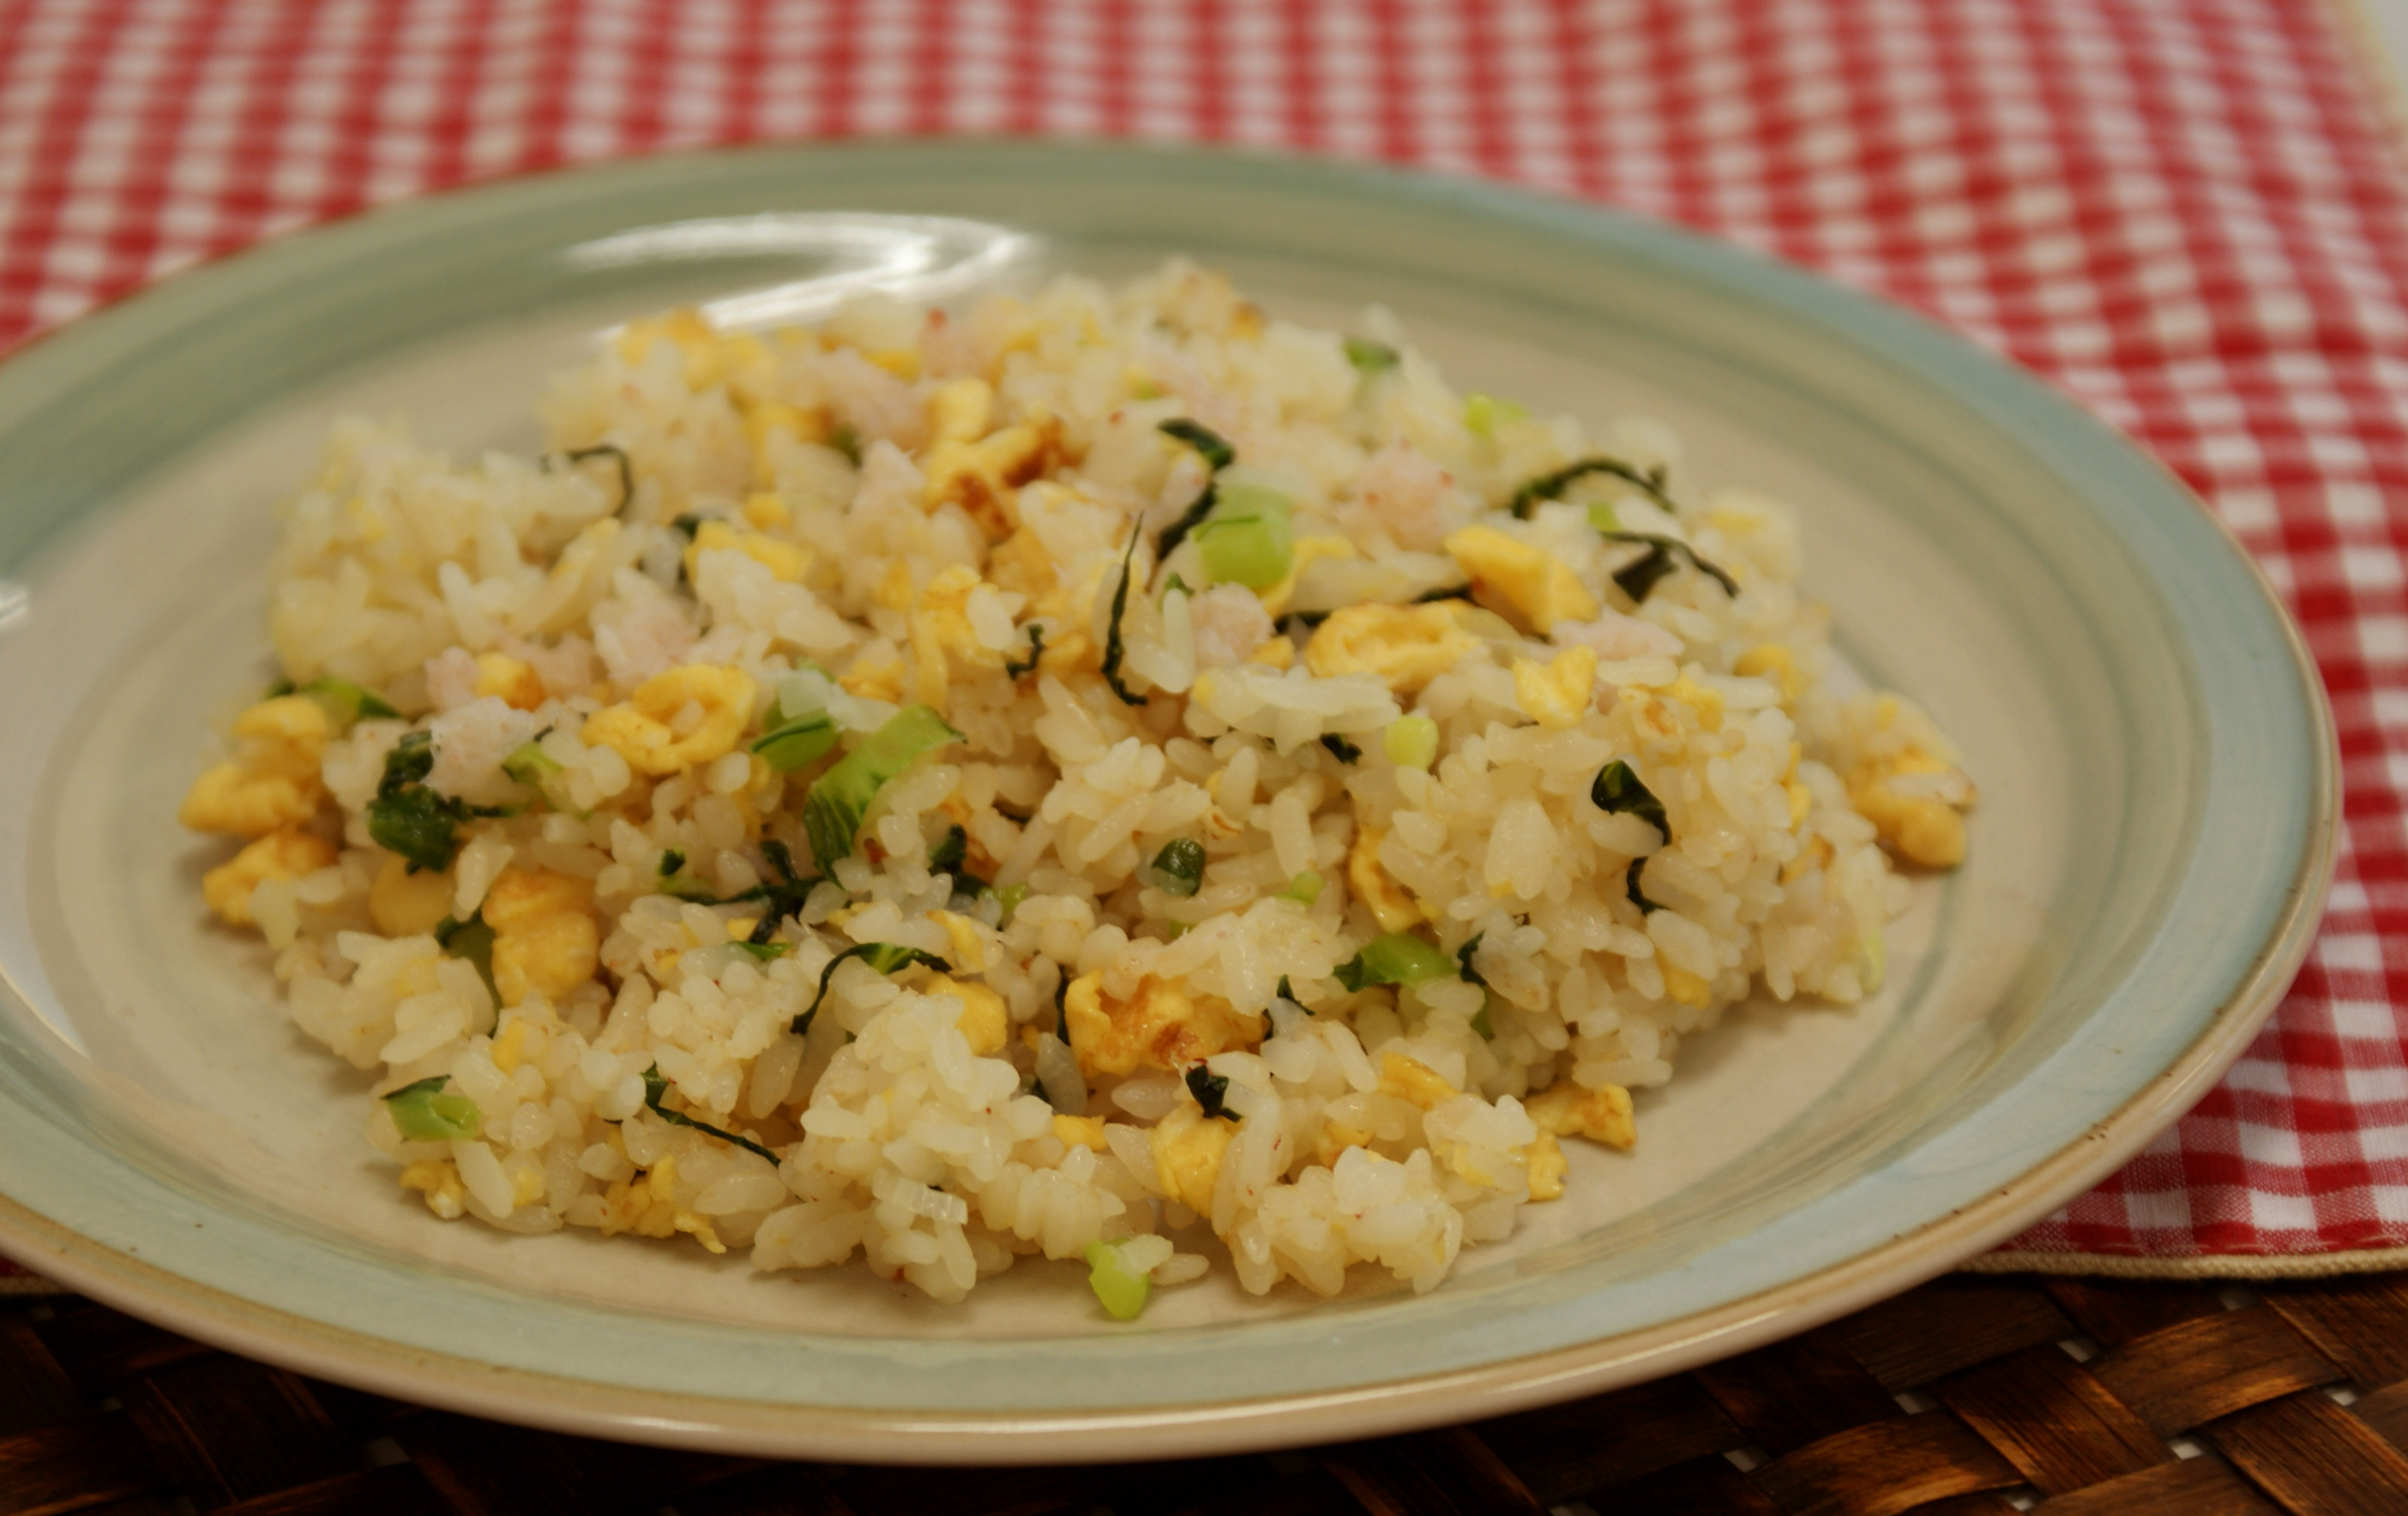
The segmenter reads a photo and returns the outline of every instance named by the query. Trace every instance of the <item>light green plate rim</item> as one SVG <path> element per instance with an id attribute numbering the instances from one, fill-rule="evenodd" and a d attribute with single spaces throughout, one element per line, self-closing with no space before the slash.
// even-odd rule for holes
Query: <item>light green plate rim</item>
<path id="1" fill-rule="evenodd" d="M 556 299 L 558 248 L 638 224 L 772 208 L 901 209 L 996 215 L 1015 185 L 1053 195 L 1043 230 L 1073 236 L 1290 247 L 1352 217 L 1367 236 L 1331 254 L 1503 291 L 1559 279 L 1569 258 L 1745 311 L 1865 379 L 1911 387 L 2082 506 L 2067 522 L 2121 550 L 2099 573 L 2132 576 L 2189 665 L 2206 756 L 2186 875 L 2164 882 L 2160 927 L 2068 1041 L 2016 1079 L 2046 1097 L 2039 1116 L 1993 1099 L 1884 1166 L 1743 1239 L 1632 1284 L 1583 1290 L 1573 1269 L 1494 1290 L 1143 1340 L 1087 1338 L 985 1344 L 779 1338 L 544 1301 L 288 1232 L 153 1173 L 77 1126 L 77 1095 L 21 1007 L 0 1027 L 0 1246 L 83 1293 L 194 1337 L 320 1376 L 482 1414 L 608 1436 L 847 1461 L 1032 1461 L 1162 1456 L 1323 1440 L 1483 1416 L 1670 1372 L 1792 1333 L 1915 1283 L 2006 1237 L 2112 1171 L 2209 1089 L 2277 1003 L 2309 945 L 2333 865 L 2339 773 L 2329 714 L 2313 661 L 2259 572 L 2177 480 L 2044 385 L 1914 316 L 1753 254 L 1628 216 L 1476 182 L 1303 160 L 1158 148 L 957 142 L 741 150 L 639 161 L 469 189 L 290 236 L 161 284 L 36 344 L 0 368 L 0 573 L 36 570 L 86 513 L 277 398 L 437 331 Z M 948 1382 L 1016 1363 L 1037 1404 L 947 1403 Z M 1189 226 L 1204 206 L 1253 207 L 1244 231 Z M 2092 1076 L 2100 1055 L 2122 1068 L 2139 1046 L 2149 1071 L 2112 1088 Z M 1227 1360 L 1234 1329 L 1265 1371 L 1243 1386 Z M 665 1346 L 712 1359 L 707 1374 L 661 1357 Z"/>

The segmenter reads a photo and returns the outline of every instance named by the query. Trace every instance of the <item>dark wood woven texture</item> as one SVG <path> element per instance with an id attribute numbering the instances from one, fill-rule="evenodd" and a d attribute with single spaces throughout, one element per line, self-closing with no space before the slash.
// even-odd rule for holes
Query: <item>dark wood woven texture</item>
<path id="1" fill-rule="evenodd" d="M 351 1392 L 219 1352 L 73 1297 L 0 1303 L 0 1516 L 48 1513 L 400 1516 L 531 1512 L 701 1516 L 977 1516 L 1504 1512 L 1902 1513 L 2186 1516 L 2408 1511 L 2408 1278 L 2380 1276 L 2232 1290 L 2204 1284 L 1948 1278 L 1803 1337 L 1685 1375 L 1542 1410 L 1430 1433 L 1264 1456 L 1070 1468 L 931 1470 L 798 1465 L 638 1448 L 519 1429 Z"/>

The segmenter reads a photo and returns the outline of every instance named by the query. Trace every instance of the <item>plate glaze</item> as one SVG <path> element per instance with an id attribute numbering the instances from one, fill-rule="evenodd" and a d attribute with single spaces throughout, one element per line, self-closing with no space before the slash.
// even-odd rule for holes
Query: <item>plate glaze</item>
<path id="1" fill-rule="evenodd" d="M 1459 1420 L 1649 1378 L 1789 1334 L 1913 1284 L 2001 1239 L 2110 1171 L 2208 1089 L 2272 1008 L 2304 953 L 2330 872 L 2337 788 L 2329 711 L 2300 642 L 2250 563 L 2169 475 L 2044 386 L 1915 318 L 1756 256 L 1629 217 L 1469 182 L 1303 161 L 1139 148 L 921 144 L 729 151 L 623 164 L 459 192 L 295 236 L 162 284 L 0 365 L 0 1248 L 92 1295 L 202 1338 L 329 1378 L 483 1414 L 623 1437 L 858 1461 L 1097 1460 L 1298 1443 Z M 1688 486 L 1746 483 L 1791 498 L 1806 519 L 1807 592 L 1829 604 L 1849 663 L 1923 701 L 1963 747 L 1982 793 L 1964 870 L 1917 880 L 1883 994 L 1856 1008 L 1750 1006 L 1684 1047 L 1673 1084 L 1640 1097 L 1641 1149 L 1577 1153 L 1570 1193 L 1423 1296 L 1365 1281 L 1337 1301 L 1242 1295 L 1224 1265 L 1120 1326 L 1095 1310 L 1077 1265 L 1022 1265 L 945 1309 L 851 1268 L 754 1278 L 741 1261 L 568 1233 L 526 1240 L 431 1220 L 357 1136 L 365 1080 L 288 1026 L 258 946 L 207 924 L 196 880 L 221 851 L 172 822 L 208 729 L 266 678 L 264 570 L 276 503 L 309 473 L 329 419 L 399 409 L 454 453 L 537 445 L 530 402 L 540 379 L 629 314 L 699 300 L 725 325 L 810 319 L 864 288 L 942 300 L 1063 270 L 1118 276 L 1178 251 L 1226 269 L 1278 314 L 1341 325 L 1369 301 L 1387 305 L 1457 384 L 1596 421 L 1643 410 L 1683 433 Z"/>

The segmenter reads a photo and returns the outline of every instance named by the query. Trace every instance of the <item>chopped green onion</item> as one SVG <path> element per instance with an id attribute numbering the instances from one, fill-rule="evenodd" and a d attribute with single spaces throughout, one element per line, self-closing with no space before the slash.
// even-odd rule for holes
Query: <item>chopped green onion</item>
<path id="1" fill-rule="evenodd" d="M 795 1018 L 789 1028 L 796 1037 L 806 1033 L 829 990 L 833 975 L 843 962 L 859 957 L 879 974 L 891 974 L 916 964 L 928 966 L 942 974 L 952 971 L 950 962 L 924 951 L 884 942 L 860 943 L 835 955 L 824 967 L 813 1001 L 806 1010 Z"/>
<path id="2" fill-rule="evenodd" d="M 1661 465 L 1646 470 L 1611 456 L 1598 455 L 1584 459 L 1524 483 L 1512 495 L 1510 509 L 1516 518 L 1527 519 L 1538 502 L 1555 499 L 1574 481 L 1588 475 L 1603 474 L 1632 483 L 1670 513 L 1676 508 L 1665 490 L 1666 471 Z"/>
<path id="3" fill-rule="evenodd" d="M 1358 762 L 1361 756 L 1361 748 L 1339 734 L 1326 734 L 1319 739 L 1320 744 L 1342 763 L 1353 764 Z"/>
<path id="4" fill-rule="evenodd" d="M 1177 838 L 1163 845 L 1144 876 L 1144 881 L 1168 894 L 1184 898 L 1197 894 L 1206 865 L 1205 851 L 1200 842 L 1188 838 Z"/>
<path id="5" fill-rule="evenodd" d="M 442 1141 L 476 1137 L 481 1127 L 481 1111 L 476 1103 L 466 1095 L 442 1093 L 451 1077 L 443 1074 L 408 1085 L 382 1097 L 401 1137 L 412 1141 Z"/>
<path id="6" fill-rule="evenodd" d="M 393 719 L 400 715 L 395 708 L 363 687 L 346 680 L 328 677 L 282 692 L 308 696 L 327 711 L 337 726 L 346 728 L 364 718 Z"/>
<path id="7" fill-rule="evenodd" d="M 1196 594 L 1176 571 L 1169 575 L 1163 593 L 1166 597 L 1171 591 L 1176 591 L 1184 595 L 1192 595 Z"/>
<path id="8" fill-rule="evenodd" d="M 1435 761 L 1440 744 L 1440 730 L 1435 720 L 1416 714 L 1401 717 L 1387 727 L 1383 736 L 1383 745 L 1387 757 L 1398 766 L 1427 770 Z"/>
<path id="9" fill-rule="evenodd" d="M 1612 580 L 1634 601 L 1642 603 L 1656 583 L 1678 568 L 1671 555 L 1676 552 L 1687 558 L 1695 568 L 1715 580 L 1728 597 L 1736 598 L 1739 592 L 1735 581 L 1727 572 L 1698 556 L 1688 545 L 1674 538 L 1656 535 L 1607 529 L 1600 534 L 1609 541 L 1646 544 L 1648 551 L 1612 575 Z"/>
<path id="10" fill-rule="evenodd" d="M 660 857 L 657 869 L 658 875 L 665 880 L 673 876 L 682 869 L 686 862 L 686 855 L 681 850 L 670 849 L 664 851 Z"/>
<path id="11" fill-rule="evenodd" d="M 1307 870 L 1294 877 L 1281 897 L 1296 901 L 1309 908 L 1318 901 L 1325 887 L 1325 879 L 1315 870 Z"/>
<path id="12" fill-rule="evenodd" d="M 931 874 L 955 872 L 967 857 L 967 831 L 958 824 L 953 824 L 927 855 L 927 866 Z"/>
<path id="13" fill-rule="evenodd" d="M 1188 1067 L 1183 1077 L 1187 1088 L 1197 1100 L 1206 1117 L 1216 1117 L 1235 1121 L 1236 1117 L 1226 1109 L 1225 1101 L 1229 1080 L 1227 1077 L 1212 1073 L 1205 1063 L 1199 1062 Z"/>
<path id="14" fill-rule="evenodd" d="M 1257 591 L 1281 583 L 1293 567 L 1292 501 L 1286 495 L 1266 486 L 1241 483 L 1226 487 L 1210 517 L 1195 529 L 1206 573 L 1216 582 L 1236 582 Z"/>
<path id="15" fill-rule="evenodd" d="M 1344 355 L 1350 364 L 1367 377 L 1396 367 L 1399 362 L 1399 355 L 1394 348 L 1370 339 L 1348 336 L 1343 339 Z"/>
<path id="16" fill-rule="evenodd" d="M 852 853 L 861 822 L 880 789 L 905 771 L 924 751 L 961 739 L 961 735 L 924 704 L 904 708 L 812 782 L 805 800 L 803 820 L 816 860 L 824 870 Z"/>
<path id="17" fill-rule="evenodd" d="M 1083 1254 L 1090 1266 L 1090 1286 L 1101 1305 L 1114 1320 L 1134 1321 L 1145 1308 L 1151 1293 L 1150 1272 L 1129 1269 L 1119 1248 L 1100 1239 L 1089 1243 Z"/>
<path id="18" fill-rule="evenodd" d="M 1348 992 L 1358 991 L 1368 985 L 1397 984 L 1409 986 L 1451 976 L 1456 967 L 1443 952 L 1424 938 L 1402 933 L 1387 933 L 1370 941 L 1354 958 L 1335 969 L 1334 976 Z"/>
<path id="19" fill-rule="evenodd" d="M 645 1105 L 665 1122 L 714 1136 L 763 1157 L 775 1165 L 781 1162 L 778 1154 L 767 1148 L 733 1133 L 694 1119 L 682 1113 L 667 1109 L 662 1105 L 669 1083 L 654 1062 L 642 1076 L 645 1092 Z"/>
<path id="20" fill-rule="evenodd" d="M 546 752 L 538 739 L 526 742 L 511 751 L 500 765 L 505 774 L 516 782 L 539 789 L 546 779 L 566 771 L 565 765 Z"/>
<path id="21" fill-rule="evenodd" d="M 1526 419 L 1529 413 L 1525 408 L 1514 402 L 1483 393 L 1474 393 L 1466 396 L 1464 403 L 1464 420 L 1467 430 L 1483 438 L 1492 438 L 1498 422 Z"/>
<path id="22" fill-rule="evenodd" d="M 1617 507 L 1610 503 L 1597 502 L 1588 506 L 1588 519 L 1592 528 L 1602 535 L 1611 536 L 1621 530 Z"/>
<path id="23" fill-rule="evenodd" d="M 837 744 L 838 733 L 834 721 L 824 710 L 803 715 L 777 725 L 752 745 L 751 751 L 780 774 L 796 772 L 825 755 Z"/>
<path id="24" fill-rule="evenodd" d="M 1000 888 L 996 893 L 1000 909 L 1000 920 L 1008 921 L 1019 906 L 1030 894 L 1030 887 L 1025 882 Z"/>
<path id="25" fill-rule="evenodd" d="M 1627 761 L 1615 760 L 1603 766 L 1592 783 L 1591 803 L 1610 814 L 1631 814 L 1659 829 L 1669 844 L 1670 834 L 1663 804 L 1638 778 Z"/>

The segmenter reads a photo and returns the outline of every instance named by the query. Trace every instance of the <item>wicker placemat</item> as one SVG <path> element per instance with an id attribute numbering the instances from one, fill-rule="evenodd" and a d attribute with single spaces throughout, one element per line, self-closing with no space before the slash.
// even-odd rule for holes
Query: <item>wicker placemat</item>
<path id="1" fill-rule="evenodd" d="M 2373 1276 L 2239 1287 L 2059 1278 L 1947 1278 L 1783 1344 L 1690 1373 L 1555 1408 L 1419 1435 L 1274 1454 L 1140 1466 L 961 1470 L 800 1465 L 652 1450 L 535 1432 L 363 1394 L 216 1352 L 74 1296 L 0 1302 L 0 1516 L 74 1511 L 144 1516 L 195 1509 L 233 1516 L 478 1516 L 519 1512 L 973 1516 L 1505 1512 L 1950 1513 L 2362 1513 L 2408 1512 L 2408 1277 Z"/>

